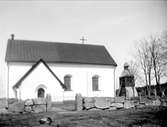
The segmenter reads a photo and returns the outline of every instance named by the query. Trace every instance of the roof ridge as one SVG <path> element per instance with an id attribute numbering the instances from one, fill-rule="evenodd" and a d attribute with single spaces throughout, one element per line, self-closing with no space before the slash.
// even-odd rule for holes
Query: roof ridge
<path id="1" fill-rule="evenodd" d="M 8 41 L 17 41 L 30 42 L 35 42 L 35 43 L 39 42 L 42 43 L 40 42 L 45 43 L 54 43 L 63 44 L 76 45 L 90 46 L 95 46 L 106 47 L 104 45 L 96 44 L 88 44 L 76 43 L 72 42 L 74 43 L 68 42 L 63 42 L 49 41 L 35 40 L 31 40 L 17 39 L 13 39 L 15 40 L 8 39 Z"/>

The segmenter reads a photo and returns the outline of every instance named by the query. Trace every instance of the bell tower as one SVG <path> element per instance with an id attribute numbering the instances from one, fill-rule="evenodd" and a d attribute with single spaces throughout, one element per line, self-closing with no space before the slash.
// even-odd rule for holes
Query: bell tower
<path id="1" fill-rule="evenodd" d="M 120 86 L 118 96 L 124 96 L 128 98 L 138 96 L 137 93 L 135 86 L 135 83 L 134 76 L 129 69 L 129 64 L 127 63 L 124 64 L 124 69 L 119 79 L 120 83 Z"/>

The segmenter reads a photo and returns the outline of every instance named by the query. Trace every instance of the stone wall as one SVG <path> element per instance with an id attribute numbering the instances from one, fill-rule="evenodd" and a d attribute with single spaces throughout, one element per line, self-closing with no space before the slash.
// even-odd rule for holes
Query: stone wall
<path id="1" fill-rule="evenodd" d="M 75 101 L 66 101 L 60 104 L 61 103 L 56 103 L 52 102 L 50 97 L 44 98 L 45 99 L 40 98 L 36 99 L 28 99 L 24 101 L 19 100 L 15 99 L 6 99 L 0 100 L 1 107 L 0 111 L 2 111 L 0 113 L 9 112 L 15 113 L 32 112 L 38 113 L 38 112 L 57 111 L 70 111 L 95 110 L 110 110 L 123 109 L 134 108 L 138 108 L 146 106 L 167 106 L 167 99 L 166 97 L 156 98 L 154 97 L 150 98 L 142 97 L 142 96 L 129 99 L 128 99 L 124 97 L 114 97 L 116 98 L 108 97 L 82 97 L 81 94 L 77 94 L 76 97 Z"/>
<path id="2" fill-rule="evenodd" d="M 7 99 L 5 98 L 0 98 L 0 109 L 2 109 L 8 106 Z"/>
<path id="3" fill-rule="evenodd" d="M 167 98 L 167 82 L 165 83 L 158 85 L 160 86 L 154 85 L 149 86 L 148 90 L 149 88 L 150 90 L 150 94 L 153 96 L 162 96 L 160 97 L 166 96 Z M 136 88 L 138 93 L 139 93 L 143 96 L 148 96 L 148 94 L 147 87 L 145 86 L 143 87 L 138 87 Z"/>
<path id="4" fill-rule="evenodd" d="M 24 101 L 19 100 L 15 99 L 8 99 L 8 112 L 16 113 L 31 112 L 36 112 L 34 113 L 42 112 L 46 112 L 51 109 L 51 98 L 49 97 L 45 98 L 41 98 L 33 99 L 28 99 Z"/>
<path id="5" fill-rule="evenodd" d="M 149 98 L 151 99 L 141 97 L 137 97 L 129 99 L 127 99 L 124 97 L 113 97 L 115 98 L 109 97 L 82 97 L 82 96 L 77 94 L 76 97 L 76 109 L 77 111 L 86 110 L 111 110 L 118 109 L 139 108 L 145 106 L 165 106 L 166 103 L 167 105 L 167 99 L 162 101 L 162 99 L 158 98 Z"/>

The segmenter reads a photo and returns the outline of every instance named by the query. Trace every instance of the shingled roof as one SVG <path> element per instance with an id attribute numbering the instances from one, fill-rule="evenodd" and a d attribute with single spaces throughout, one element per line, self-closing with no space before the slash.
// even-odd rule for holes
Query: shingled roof
<path id="1" fill-rule="evenodd" d="M 8 42 L 5 60 L 8 62 L 36 62 L 40 59 L 42 59 L 48 63 L 68 63 L 87 64 L 106 65 L 108 65 L 117 66 L 117 65 L 104 46 L 97 45 L 79 44 L 70 43 L 50 42 L 37 41 L 23 40 L 13 40 L 9 39 Z"/>

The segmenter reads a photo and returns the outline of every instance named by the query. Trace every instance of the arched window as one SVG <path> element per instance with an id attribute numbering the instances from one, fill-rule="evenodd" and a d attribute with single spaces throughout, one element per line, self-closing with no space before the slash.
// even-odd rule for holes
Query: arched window
<path id="1" fill-rule="evenodd" d="M 99 77 L 100 76 L 96 75 L 92 77 L 92 90 L 94 91 L 98 91 L 99 89 Z"/>
<path id="2" fill-rule="evenodd" d="M 43 88 L 39 88 L 37 92 L 38 96 L 37 94 L 38 98 L 44 98 L 45 96 L 45 90 Z"/>
<path id="3" fill-rule="evenodd" d="M 71 77 L 73 76 L 69 75 L 65 75 L 67 76 L 64 76 L 64 83 L 66 87 L 66 91 L 71 91 Z"/>

